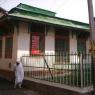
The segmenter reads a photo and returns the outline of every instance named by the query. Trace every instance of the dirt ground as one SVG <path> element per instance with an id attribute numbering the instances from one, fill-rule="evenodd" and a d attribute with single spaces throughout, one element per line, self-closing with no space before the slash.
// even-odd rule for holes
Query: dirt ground
<path id="1" fill-rule="evenodd" d="M 10 82 L 4 79 L 0 78 L 0 95 L 43 95 L 39 93 L 25 88 L 13 88 L 13 83 Z"/>

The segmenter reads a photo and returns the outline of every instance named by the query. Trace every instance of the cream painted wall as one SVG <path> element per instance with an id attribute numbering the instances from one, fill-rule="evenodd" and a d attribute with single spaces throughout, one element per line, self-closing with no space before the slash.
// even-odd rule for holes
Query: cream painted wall
<path id="1" fill-rule="evenodd" d="M 89 39 L 86 41 L 86 52 L 87 54 L 90 54 L 90 52 L 89 51 L 91 47 L 90 47 L 90 39 Z M 89 55 L 86 57 L 86 59 L 83 59 L 83 62 L 86 62 L 91 64 L 91 57 Z M 88 59 L 90 59 L 88 60 Z M 89 62 L 88 62 L 89 61 Z"/>
<path id="2" fill-rule="evenodd" d="M 55 52 L 55 37 L 54 28 L 50 27 L 46 34 L 45 35 L 45 54 L 48 54 L 46 53 L 50 54 L 54 54 Z M 34 58 L 36 57 L 28 58 L 28 62 L 27 65 L 30 66 L 37 66 L 35 67 L 39 66 L 37 67 L 41 66 L 39 67 L 47 66 L 44 64 L 44 60 L 43 57 L 39 56 L 41 57 L 36 58 L 38 57 Z M 23 45 L 24 45 L 23 47 L 21 46 L 23 49 L 24 46 L 28 46 L 30 45 L 28 45 L 29 43 L 30 39 L 28 38 L 30 38 L 28 34 L 27 35 L 27 31 L 26 33 L 24 28 L 24 32 L 22 29 L 21 27 L 21 29 L 19 35 L 19 40 L 20 40 L 18 45 L 20 45 L 23 43 Z M 18 50 L 18 52 L 20 55 L 19 57 L 18 55 L 18 59 L 21 55 L 25 54 L 28 54 L 29 53 L 28 49 L 29 51 L 29 47 L 26 48 L 27 51 L 22 50 L 22 54 L 21 51 Z M 50 59 L 52 58 L 48 56 L 49 57 L 45 57 L 46 60 L 49 66 L 52 66 L 51 61 L 52 63 L 54 58 Z M 25 40 L 24 34 L 27 38 L 26 37 L 26 42 L 24 41 L 24 43 L 23 42 L 22 40 L 24 36 L 24 39 Z M 26 64 L 26 59 L 23 59 L 23 62 L 25 66 Z M 22 25 L 20 26 L 25 28 L 26 27 L 25 23 L 24 26 L 21 24 Z M 24 44 L 25 42 L 27 45 Z M 21 47 L 17 48 L 20 49 L 20 48 Z M 27 70 L 27 68 L 24 69 Z M 36 63 L 35 61 L 36 59 Z"/>
<path id="3" fill-rule="evenodd" d="M 53 27 L 50 27 L 46 34 L 45 39 L 45 54 L 51 55 L 50 54 L 52 55 L 55 54 L 55 32 Z M 52 66 L 55 62 L 55 57 L 53 56 L 46 56 L 45 58 L 49 66 L 52 67 Z M 52 62 L 52 63 L 51 64 L 51 62 Z"/>
<path id="4" fill-rule="evenodd" d="M 77 44 L 76 35 L 72 35 L 71 32 L 69 36 L 70 40 L 69 39 L 70 43 L 70 53 L 74 53 L 77 52 Z"/>
<path id="5" fill-rule="evenodd" d="M 77 63 L 79 63 L 79 59 L 77 55 L 72 55 L 76 53 L 77 53 L 77 39 L 75 34 L 71 34 L 73 33 L 71 31 L 69 36 L 70 38 L 70 63 L 74 63 L 72 64 Z"/>
<path id="6" fill-rule="evenodd" d="M 77 53 L 77 40 L 76 35 L 74 35 L 70 34 L 70 53 L 72 54 L 73 53 Z M 77 55 L 76 56 L 74 55 L 72 56 L 70 56 L 70 63 L 79 63 L 79 59 Z M 89 53 L 90 45 L 90 41 L 89 38 L 86 42 L 86 53 L 88 54 Z M 84 62 L 88 61 L 88 59 L 83 59 Z M 89 62 L 91 62 L 91 59 L 89 59 Z"/>
<path id="7" fill-rule="evenodd" d="M 13 60 L 15 60 L 16 62 L 17 56 L 17 43 L 18 35 L 17 31 L 18 31 L 16 27 L 14 27 L 14 31 L 13 44 L 13 55 L 12 56 Z"/>
<path id="8" fill-rule="evenodd" d="M 4 17 L 4 13 L 0 12 L 0 19 L 3 15 Z"/>
<path id="9" fill-rule="evenodd" d="M 48 30 L 46 35 L 45 36 L 45 51 L 46 55 L 47 53 L 51 53 L 54 54 L 55 52 L 55 33 L 54 28 L 51 28 L 50 26 L 49 30 Z"/>
<path id="10" fill-rule="evenodd" d="M 17 58 L 18 60 L 21 56 L 28 55 L 29 55 L 30 45 L 30 34 L 28 32 L 28 23 L 27 23 L 21 22 L 23 23 L 19 23 L 19 28 L 18 39 L 18 43 L 17 47 L 18 45 L 17 50 Z"/>
<path id="11" fill-rule="evenodd" d="M 29 55 L 29 51 L 30 47 L 29 49 L 30 45 L 29 47 L 30 43 L 30 34 L 28 32 L 28 24 L 26 23 L 20 23 L 19 26 L 19 33 L 17 33 L 17 29 L 15 26 L 14 28 L 13 43 L 13 48 L 12 59 L 6 59 L 5 56 L 5 37 L 3 37 L 2 53 L 2 58 L 0 58 L 0 69 L 12 70 L 11 69 L 13 68 L 9 68 L 9 64 L 11 61 L 13 67 L 13 62 L 14 64 L 17 59 L 18 58 L 19 58 L 24 55 Z"/>
<path id="12" fill-rule="evenodd" d="M 12 59 L 5 59 L 5 37 L 3 37 L 3 43 L 2 50 L 3 48 L 2 52 L 3 50 L 2 54 L 2 58 L 0 60 L 0 68 L 5 69 L 11 69 L 7 66 L 9 66 L 9 62 L 14 63 L 15 63 L 16 59 L 18 59 L 22 56 L 25 55 L 29 55 L 30 45 L 30 33 L 28 33 L 28 23 L 22 22 L 23 23 L 19 23 L 19 33 L 17 33 L 17 31 L 16 27 L 14 28 L 13 43 L 13 52 Z M 49 53 L 55 54 L 55 32 L 54 28 L 50 27 L 48 31 L 45 36 L 45 52 L 46 54 Z M 71 35 L 71 33 L 69 37 L 70 39 L 70 53 L 75 53 L 75 50 L 77 53 L 77 42 L 76 37 L 75 35 Z M 89 48 L 89 39 L 86 43 L 87 48 L 87 52 Z M 75 60 L 74 57 L 75 59 L 74 55 L 73 57 L 70 57 L 70 60 L 71 62 Z M 49 64 L 51 67 L 51 58 L 48 58 Z M 52 62 L 56 61 L 55 60 L 55 58 L 53 58 Z M 42 64 L 43 59 L 42 61 L 42 58 L 40 60 Z"/>
<path id="13" fill-rule="evenodd" d="M 89 53 L 90 47 L 90 40 L 89 38 L 86 42 L 86 53 Z"/>

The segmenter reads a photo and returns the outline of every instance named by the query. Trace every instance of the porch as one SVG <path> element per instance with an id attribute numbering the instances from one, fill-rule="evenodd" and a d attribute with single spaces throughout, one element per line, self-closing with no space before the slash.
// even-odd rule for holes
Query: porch
<path id="1" fill-rule="evenodd" d="M 56 83 L 63 85 L 66 85 L 72 87 L 83 88 L 92 86 L 92 78 L 91 61 L 91 54 L 78 54 L 76 53 L 72 54 L 64 53 L 60 52 L 60 53 L 56 55 L 56 54 L 35 55 L 28 56 L 24 56 L 21 58 L 24 68 L 25 73 L 25 77 L 32 78 L 45 81 Z"/>

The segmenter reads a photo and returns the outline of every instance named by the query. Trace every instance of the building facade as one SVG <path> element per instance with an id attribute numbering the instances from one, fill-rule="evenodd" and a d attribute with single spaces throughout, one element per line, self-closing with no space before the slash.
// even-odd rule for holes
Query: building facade
<path id="1" fill-rule="evenodd" d="M 49 11 L 42 9 L 37 8 L 23 4 L 19 4 L 18 6 L 12 9 L 8 12 L 7 12 L 1 8 L 0 15 L 0 72 L 3 73 L 1 76 L 5 75 L 10 76 L 5 72 L 11 72 L 12 70 L 12 66 L 16 61 L 16 60 L 21 58 L 23 56 L 40 55 L 44 54 L 48 54 L 57 55 L 61 53 L 70 53 L 68 54 L 77 53 L 89 53 L 90 44 L 89 35 L 90 35 L 89 30 L 89 25 L 85 23 L 75 21 L 61 18 L 56 17 L 54 12 Z M 61 58 L 59 59 L 55 57 L 54 59 L 53 57 L 54 64 L 58 64 L 59 60 L 61 60 Z M 73 58 L 71 56 L 69 59 L 71 63 L 73 62 L 74 64 L 74 55 Z M 48 62 L 49 64 L 49 66 L 51 66 L 50 62 Z M 43 59 L 39 60 L 42 61 L 42 60 Z"/>

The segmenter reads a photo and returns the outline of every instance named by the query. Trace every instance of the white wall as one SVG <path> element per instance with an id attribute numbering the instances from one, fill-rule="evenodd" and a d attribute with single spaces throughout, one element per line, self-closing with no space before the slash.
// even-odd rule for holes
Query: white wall
<path id="1" fill-rule="evenodd" d="M 13 47 L 12 54 L 12 58 L 8 59 L 10 58 L 5 58 L 5 37 L 3 37 L 2 53 L 2 58 L 0 58 L 0 69 L 10 70 L 13 68 L 9 68 L 9 64 L 11 61 L 12 65 L 13 67 L 13 65 L 17 59 L 24 55 L 29 55 L 30 45 L 30 34 L 28 32 L 28 24 L 26 23 L 19 23 L 19 28 L 18 26 L 19 30 L 19 33 L 16 26 L 14 26 L 14 30 L 13 41 Z"/>
<path id="2" fill-rule="evenodd" d="M 45 36 L 45 53 L 50 53 L 54 54 L 55 50 L 55 35 L 54 28 L 50 27 Z"/>
<path id="3" fill-rule="evenodd" d="M 79 61 L 79 59 L 77 55 L 73 55 L 76 53 L 77 53 L 77 39 L 75 34 L 72 34 L 73 31 L 69 33 L 71 34 L 69 35 L 70 39 L 70 63 L 78 63 Z"/>
<path id="4" fill-rule="evenodd" d="M 23 23 L 19 23 L 19 27 L 18 40 L 17 54 L 17 58 L 18 60 L 21 56 L 25 55 L 29 55 L 30 45 L 30 34 L 28 32 L 28 23 L 21 22 Z"/>
<path id="5" fill-rule="evenodd" d="M 70 34 L 70 53 L 72 54 L 73 53 L 77 53 L 77 40 L 76 35 L 74 35 Z M 70 58 L 70 62 L 73 63 L 79 63 L 79 57 L 76 55 L 71 55 Z M 90 40 L 88 40 L 90 39 L 86 40 L 86 53 L 88 54 L 89 53 L 90 45 Z M 88 60 L 88 59 L 83 59 L 84 62 L 87 62 Z M 91 62 L 90 57 L 89 60 L 89 62 Z M 88 58 L 88 57 L 87 56 L 87 58 Z"/>
<path id="6" fill-rule="evenodd" d="M 49 27 L 49 28 L 45 36 L 45 54 L 51 55 L 50 54 L 52 55 L 55 54 L 55 31 L 53 27 Z M 45 58 L 48 64 L 48 65 L 52 67 L 52 66 L 55 62 L 55 57 L 53 56 L 46 56 Z M 52 62 L 52 63 L 51 64 L 51 62 Z M 45 66 L 46 66 L 46 65 L 45 64 Z"/>
<path id="7" fill-rule="evenodd" d="M 2 58 L 0 60 L 0 68 L 7 69 L 9 69 L 9 62 L 13 63 L 11 64 L 16 63 L 14 62 L 22 56 L 25 55 L 29 55 L 30 47 L 30 33 L 28 33 L 28 23 L 22 22 L 23 23 L 19 23 L 19 31 L 17 34 L 17 29 L 18 28 L 14 27 L 13 44 L 13 50 L 12 59 L 5 59 L 5 37 L 3 37 L 3 41 L 2 50 L 3 51 L 2 54 Z M 55 54 L 55 31 L 53 27 L 50 27 L 45 35 L 45 54 Z M 70 38 L 69 42 L 70 40 L 70 46 L 69 44 L 70 48 L 70 53 L 74 53 L 77 52 L 77 42 L 76 35 L 72 35 L 70 32 L 69 38 Z M 86 42 L 87 52 L 89 52 L 89 47 L 90 43 L 89 38 Z M 71 56 L 70 59 L 71 63 L 73 60 L 73 63 L 75 59 L 76 61 L 75 56 Z M 50 63 L 52 59 L 52 61 L 52 63 L 54 59 L 55 61 L 55 58 L 51 58 L 53 59 L 49 58 L 48 56 L 48 60 L 49 62 L 47 63 L 52 64 Z"/>
<path id="8" fill-rule="evenodd" d="M 0 12 L 0 18 L 5 15 L 4 13 Z"/>
<path id="9" fill-rule="evenodd" d="M 69 37 L 70 39 L 70 53 L 74 53 L 77 52 L 77 42 L 76 35 L 70 33 Z"/>
<path id="10" fill-rule="evenodd" d="M 90 44 L 90 40 L 89 38 L 86 42 L 86 53 L 89 53 L 90 48 L 91 48 Z"/>

